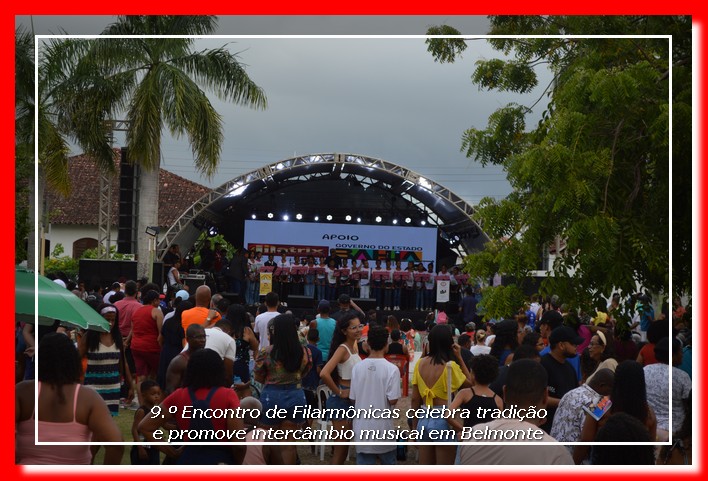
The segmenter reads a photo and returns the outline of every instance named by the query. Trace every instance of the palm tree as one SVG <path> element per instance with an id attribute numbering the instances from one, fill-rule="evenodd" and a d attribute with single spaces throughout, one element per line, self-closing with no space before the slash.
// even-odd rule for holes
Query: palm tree
<path id="1" fill-rule="evenodd" d="M 174 136 L 186 135 L 192 149 L 197 170 L 208 177 L 215 173 L 219 163 L 223 134 L 221 115 L 216 112 L 202 88 L 212 91 L 221 99 L 253 108 L 266 108 L 266 97 L 262 90 L 249 77 L 235 56 L 224 47 L 196 52 L 192 50 L 194 38 L 157 38 L 166 35 L 209 35 L 216 30 L 216 16 L 121 16 L 104 30 L 102 34 L 122 36 L 118 38 L 73 41 L 74 48 L 83 55 L 76 70 L 84 81 L 73 83 L 82 87 L 76 91 L 69 109 L 73 112 L 99 112 L 108 103 L 112 104 L 111 115 L 128 120 L 126 140 L 130 160 L 140 166 L 138 238 L 138 275 L 149 275 L 149 254 L 146 227 L 157 225 L 158 187 L 162 129 L 166 128 Z M 151 36 L 142 38 L 130 37 L 136 35 Z"/>

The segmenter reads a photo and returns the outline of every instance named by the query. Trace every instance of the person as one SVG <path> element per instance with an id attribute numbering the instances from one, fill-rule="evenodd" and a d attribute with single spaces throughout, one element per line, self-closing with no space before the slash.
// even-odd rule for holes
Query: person
<path id="1" fill-rule="evenodd" d="M 162 393 L 160 387 L 157 382 L 150 380 L 146 380 L 139 386 L 142 394 L 143 403 L 135 412 L 131 430 L 134 442 L 144 442 L 145 438 L 138 431 L 138 427 L 143 418 L 151 413 L 151 410 L 161 402 L 162 398 Z M 147 444 L 131 446 L 130 457 L 131 465 L 160 465 L 160 452 L 158 448 Z"/>
<path id="2" fill-rule="evenodd" d="M 603 397 L 611 394 L 614 384 L 614 371 L 606 368 L 597 371 L 590 381 L 570 391 L 563 396 L 556 411 L 553 426 L 550 434 L 560 443 L 575 443 L 580 441 L 582 430 L 586 415 L 581 406 L 596 405 Z M 572 455 L 574 446 L 568 446 L 570 452 Z"/>
<path id="3" fill-rule="evenodd" d="M 319 302 L 317 310 L 318 310 L 318 317 L 310 323 L 310 329 L 316 328 L 319 333 L 319 341 L 316 346 L 322 351 L 323 361 L 327 361 L 329 357 L 329 350 L 332 338 L 333 337 L 337 321 L 330 317 L 330 302 L 326 299 Z"/>
<path id="4" fill-rule="evenodd" d="M 238 431 L 244 428 L 243 419 L 234 415 L 206 417 L 191 415 L 198 409 L 225 410 L 235 410 L 241 406 L 234 390 L 222 386 L 225 375 L 223 362 L 217 352 L 204 348 L 193 353 L 188 361 L 184 379 L 184 387 L 177 389 L 159 404 L 159 415 L 144 416 L 137 429 L 145 438 L 146 442 L 156 443 L 155 434 L 159 429 L 175 423 L 182 436 L 178 441 L 187 442 L 181 453 L 170 445 L 162 446 L 164 452 L 172 457 L 178 457 L 177 465 L 241 464 L 245 453 L 245 447 L 239 443 L 230 444 L 226 442 L 221 445 L 198 445 L 188 439 L 188 433 L 198 431 L 203 436 L 209 436 L 209 432 Z"/>
<path id="5" fill-rule="evenodd" d="M 321 352 L 317 345 L 319 338 L 319 331 L 315 328 L 310 328 L 307 333 L 307 347 L 310 351 L 313 365 L 312 369 L 307 373 L 303 379 L 303 388 L 308 404 L 314 408 L 317 407 L 316 391 L 321 382 L 320 375 L 321 370 L 324 365 Z"/>
<path id="6" fill-rule="evenodd" d="M 586 443 L 593 442 L 596 438 L 598 430 L 609 418 L 618 413 L 626 413 L 638 419 L 647 430 L 650 440 L 655 440 L 657 432 L 657 421 L 655 413 L 647 401 L 645 376 L 642 366 L 635 361 L 625 361 L 620 363 L 615 371 L 615 379 L 610 399 L 612 403 L 609 412 L 598 421 L 587 414 L 583 425 L 580 441 Z M 588 445 L 577 445 L 573 451 L 573 459 L 579 465 L 588 455 Z"/>
<path id="7" fill-rule="evenodd" d="M 352 310 L 358 311 L 358 312 L 362 319 L 366 316 L 360 307 L 354 302 L 348 294 L 341 294 L 337 300 L 338 304 L 339 310 L 333 313 L 331 317 L 336 321 L 337 320 L 346 313 Z"/>
<path id="8" fill-rule="evenodd" d="M 644 425 L 637 418 L 625 413 L 619 413 L 608 418 L 606 422 L 599 430 L 595 439 L 595 443 L 622 443 L 618 445 L 605 445 L 601 444 L 593 445 L 590 456 L 592 465 L 655 465 L 654 446 L 650 445 L 652 441 Z"/>
<path id="9" fill-rule="evenodd" d="M 692 388 L 691 380 L 687 374 L 676 367 L 681 363 L 682 354 L 680 342 L 676 339 L 665 337 L 658 342 L 655 347 L 655 356 L 658 362 L 644 367 L 647 401 L 655 413 L 657 420 L 657 440 L 662 441 L 668 441 L 670 424 L 675 435 L 682 425 L 685 416 L 684 405 L 683 401 L 689 397 Z M 668 385 L 671 384 L 672 401 L 670 405 Z M 669 356 L 671 350 L 674 356 Z"/>
<path id="10" fill-rule="evenodd" d="M 205 347 L 206 343 L 206 336 L 204 328 L 197 324 L 191 324 L 188 328 L 186 333 L 187 343 L 187 349 L 174 356 L 168 366 L 166 374 L 166 386 L 165 393 L 169 395 L 177 389 L 183 386 L 183 381 L 189 359 L 194 352 Z"/>
<path id="11" fill-rule="evenodd" d="M 692 465 L 692 424 L 691 395 L 684 401 L 685 416 L 681 427 L 673 438 L 673 444 L 670 446 L 663 446 L 657 459 L 657 464 L 688 465 Z"/>
<path id="12" fill-rule="evenodd" d="M 185 311 L 193 308 L 194 304 L 186 300 L 180 300 L 175 309 L 172 315 L 165 316 L 161 332 L 163 337 L 163 343 L 160 358 L 157 381 L 163 391 L 169 394 L 173 390 L 167 390 L 167 373 L 169 365 L 175 356 L 176 356 L 182 351 L 185 340 L 185 332 L 182 326 L 182 315 Z"/>
<path id="13" fill-rule="evenodd" d="M 354 408 L 363 410 L 380 409 L 383 413 L 396 405 L 401 395 L 400 377 L 398 368 L 384 359 L 384 352 L 388 338 L 388 331 L 380 326 L 373 326 L 368 333 L 369 356 L 364 360 L 355 364 L 352 369 L 349 393 L 349 398 L 354 401 Z M 357 456 L 356 461 L 357 465 L 374 465 L 377 457 L 382 465 L 396 465 L 396 446 L 385 445 L 361 444 L 356 446 Z M 353 419 L 352 426 L 355 436 L 354 440 L 358 442 L 366 442 L 372 439 L 362 437 L 362 430 L 383 431 L 395 430 L 394 420 L 390 419 L 376 419 L 363 416 L 358 416 Z"/>
<path id="14" fill-rule="evenodd" d="M 614 357 L 613 345 L 610 338 L 606 337 L 604 332 L 598 330 L 592 337 L 591 342 L 588 344 L 587 349 L 591 357 L 598 365 L 595 371 L 596 372 L 602 369 L 608 369 L 614 372 L 618 364 L 617 360 Z M 588 376 L 585 382 L 588 383 L 593 379 L 594 372 Z"/>
<path id="15" fill-rule="evenodd" d="M 632 331 L 625 326 L 627 325 L 619 325 L 614 328 L 614 335 L 615 357 L 618 363 L 620 363 L 626 360 L 636 360 L 639 352 L 637 345 L 632 338 Z"/>
<path id="16" fill-rule="evenodd" d="M 265 304 L 268 310 L 256 316 L 253 329 L 254 333 L 258 336 L 259 344 L 258 351 L 262 350 L 268 347 L 270 344 L 267 327 L 269 322 L 280 314 L 278 311 L 279 303 L 279 295 L 275 292 L 272 291 L 265 295 Z"/>
<path id="17" fill-rule="evenodd" d="M 235 357 L 233 365 L 233 381 L 240 398 L 245 397 L 251 389 L 247 384 L 251 381 L 250 368 L 251 352 L 257 353 L 259 344 L 258 340 L 251 327 L 250 318 L 242 305 L 238 304 L 233 304 L 229 306 L 226 316 L 226 320 L 230 322 L 232 327 L 233 336 L 235 343 Z"/>
<path id="18" fill-rule="evenodd" d="M 459 306 L 461 310 L 462 314 L 462 321 L 463 325 L 465 325 L 476 320 L 477 304 L 477 300 L 474 294 L 473 290 L 471 286 L 466 286 L 464 289 L 464 296 L 459 302 Z"/>
<path id="19" fill-rule="evenodd" d="M 420 333 L 415 329 L 412 320 L 407 318 L 402 318 L 400 324 L 401 328 L 401 332 L 405 335 L 404 340 L 408 348 L 410 355 L 412 361 L 414 352 L 422 352 L 422 341 Z"/>
<path id="20" fill-rule="evenodd" d="M 142 307 L 142 303 L 137 299 L 138 291 L 138 286 L 135 280 L 128 280 L 125 284 L 125 297 L 113 305 L 118 309 L 118 323 L 124 348 L 124 352 L 133 380 L 137 378 L 136 370 L 131 348 L 127 342 L 132 326 L 133 313 Z M 127 386 L 123 386 L 121 393 L 121 398 L 127 398 Z M 134 392 L 138 386 L 134 386 Z M 132 399 L 128 400 L 129 405 Z"/>
<path id="21" fill-rule="evenodd" d="M 536 332 L 530 332 L 524 336 L 524 338 L 521 344 L 530 345 L 536 348 L 539 353 L 546 347 L 541 337 L 540 333 Z"/>
<path id="22" fill-rule="evenodd" d="M 371 273 L 371 269 L 367 259 L 363 259 L 359 268 L 360 275 L 359 288 L 359 297 L 365 299 L 370 298 Z"/>
<path id="23" fill-rule="evenodd" d="M 459 390 L 449 407 L 449 410 L 460 409 L 466 414 L 463 419 L 464 423 L 460 423 L 458 419 L 452 416 L 447 419 L 449 426 L 461 433 L 464 427 L 470 428 L 480 423 L 492 421 L 492 413 L 496 410 L 502 411 L 504 401 L 489 388 L 489 384 L 497 377 L 499 368 L 497 359 L 490 355 L 478 355 L 471 358 L 470 364 L 475 383 L 474 386 Z"/>
<path id="24" fill-rule="evenodd" d="M 479 433 L 483 433 L 487 430 L 491 433 L 500 432 L 499 437 L 478 440 L 471 436 L 470 443 L 465 443 L 460 446 L 460 465 L 573 465 L 573 459 L 562 444 L 534 445 L 534 441 L 557 443 L 555 439 L 538 428 L 545 421 L 540 415 L 523 419 L 502 418 L 486 423 L 475 425 L 474 430 Z M 510 364 L 506 384 L 503 389 L 504 395 L 504 406 L 509 407 L 514 406 L 519 409 L 527 409 L 533 406 L 535 411 L 539 412 L 547 406 L 548 394 L 548 376 L 544 368 L 538 363 L 529 359 L 516 359 Z M 515 444 L 488 444 L 494 441 L 513 441 Z M 524 445 L 516 445 L 517 442 L 524 442 Z M 508 438 L 509 433 L 514 434 Z"/>
<path id="25" fill-rule="evenodd" d="M 15 386 L 15 460 L 17 464 L 36 464 L 89 465 L 92 461 L 90 445 L 35 445 L 35 423 L 37 427 L 37 440 L 41 442 L 118 443 L 123 441 L 120 430 L 113 420 L 104 401 L 96 391 L 80 384 L 81 364 L 78 352 L 70 338 L 61 333 L 48 333 L 38 343 L 38 363 L 37 402 L 35 406 L 35 381 L 22 381 Z M 120 464 L 123 452 L 123 445 L 105 445 L 104 464 Z"/>
<path id="26" fill-rule="evenodd" d="M 256 359 L 253 375 L 255 380 L 264 385 L 260 398 L 265 412 L 275 407 L 285 411 L 285 415 L 277 418 L 265 416 L 261 418 L 261 424 L 286 432 L 286 441 L 293 442 L 294 430 L 300 429 L 305 422 L 303 409 L 307 404 L 302 387 L 302 379 L 312 366 L 310 351 L 300 343 L 297 331 L 297 318 L 288 314 L 282 314 L 273 318 L 272 329 L 268 329 L 271 343 L 265 348 L 260 350 Z M 297 453 L 295 445 L 282 445 L 282 455 L 284 464 L 296 464 Z"/>
<path id="27" fill-rule="evenodd" d="M 431 411 L 439 411 L 449 404 L 453 391 L 472 386 L 471 375 L 461 356 L 459 345 L 455 344 L 449 327 L 437 324 L 428 334 L 428 354 L 416 362 L 411 383 L 413 387 L 412 391 L 411 408 L 417 411 L 423 404 Z M 412 420 L 412 429 L 421 431 L 421 441 L 455 441 L 454 432 L 447 428 L 447 421 L 435 412 L 429 416 L 422 417 L 414 416 Z M 448 445 L 419 445 L 419 464 L 453 464 L 456 451 L 453 444 Z M 431 430 L 446 430 L 445 439 L 431 439 L 430 434 Z"/>
<path id="28" fill-rule="evenodd" d="M 121 387 L 121 379 L 123 378 L 128 386 L 128 398 L 133 399 L 133 380 L 125 358 L 122 339 L 117 321 L 117 310 L 115 306 L 108 304 L 101 304 L 98 308 L 98 312 L 107 320 L 110 326 L 109 332 L 101 332 L 93 330 L 87 330 L 78 342 L 78 351 L 81 358 L 87 357 L 87 363 L 84 378 L 84 385 L 95 389 L 106 403 L 112 416 L 118 416 Z"/>
<path id="29" fill-rule="evenodd" d="M 107 291 L 103 297 L 103 301 L 106 305 L 107 304 L 111 303 L 110 298 L 114 295 L 120 292 L 121 292 L 121 284 L 118 282 L 113 282 L 109 290 L 107 290 Z"/>
<path id="30" fill-rule="evenodd" d="M 261 426 L 260 417 L 264 415 L 262 404 L 259 400 L 250 396 L 241 399 L 241 407 L 245 410 L 244 423 L 247 432 L 246 437 L 246 451 L 242 465 L 282 465 L 283 461 L 278 445 L 260 444 L 253 444 L 263 438 L 266 432 Z M 253 413 L 260 413 L 259 417 L 255 417 Z"/>
<path id="31" fill-rule="evenodd" d="M 185 332 L 189 325 L 195 323 L 207 327 L 216 323 L 221 319 L 221 315 L 215 309 L 210 309 L 212 296 L 210 287 L 206 285 L 201 285 L 196 289 L 194 298 L 196 306 L 191 309 L 187 310 L 182 313 L 182 326 Z"/>
<path id="32" fill-rule="evenodd" d="M 199 251 L 200 257 L 200 269 L 204 271 L 212 271 L 214 266 L 215 254 L 211 247 L 211 241 L 207 239 L 204 239 L 202 247 Z"/>
<path id="33" fill-rule="evenodd" d="M 332 338 L 329 350 L 331 354 L 327 362 L 320 372 L 321 381 L 330 388 L 332 393 L 326 402 L 327 408 L 337 410 L 330 415 L 333 429 L 340 432 L 352 429 L 352 420 L 347 418 L 345 413 L 339 411 L 345 411 L 350 408 L 352 404 L 349 400 L 349 394 L 353 367 L 362 359 L 358 356 L 357 343 L 361 336 L 362 325 L 359 312 L 353 311 L 342 316 L 337 322 Z M 331 464 L 336 465 L 344 463 L 350 446 L 337 444 L 334 448 Z"/>
<path id="34" fill-rule="evenodd" d="M 218 353 L 222 360 L 224 365 L 224 371 L 225 377 L 223 383 L 224 386 L 231 386 L 233 383 L 233 370 L 236 353 L 236 343 L 233 337 L 233 329 L 231 324 L 228 320 L 222 319 L 213 326 L 209 328 L 205 329 L 206 339 L 205 348 L 211 349 Z"/>
<path id="35" fill-rule="evenodd" d="M 507 357 L 512 354 L 519 344 L 517 334 L 517 322 L 510 319 L 495 324 L 494 331 L 496 336 L 491 346 L 490 355 L 495 356 L 498 360 L 500 367 L 511 362 L 511 360 L 507 360 Z"/>
<path id="36" fill-rule="evenodd" d="M 651 323 L 646 332 L 647 343 L 642 346 L 635 360 L 645 366 L 659 362 L 658 361 L 655 356 L 654 348 L 659 341 L 666 336 L 669 331 L 669 325 L 667 320 L 658 320 Z"/>
<path id="37" fill-rule="evenodd" d="M 518 360 L 527 359 L 531 359 L 537 362 L 540 362 L 540 355 L 535 347 L 523 344 L 514 351 L 512 363 Z M 496 379 L 491 383 L 489 387 L 493 391 L 499 396 L 503 397 L 503 387 L 506 383 L 506 379 L 508 374 L 509 365 L 500 366 Z"/>
<path id="38" fill-rule="evenodd" d="M 244 253 L 244 249 L 238 249 L 234 255 L 229 265 L 229 276 L 231 280 L 231 291 L 235 294 L 242 295 L 246 293 L 241 290 L 245 287 L 246 279 L 249 274 L 249 262 Z"/>
<path id="39" fill-rule="evenodd" d="M 179 270 L 181 266 L 181 260 L 177 259 L 179 260 L 175 260 L 172 266 L 169 270 L 167 276 L 167 284 L 169 288 L 168 291 L 176 292 L 184 289 L 184 284 L 180 276 Z"/>
<path id="40" fill-rule="evenodd" d="M 486 330 L 482 329 L 478 329 L 475 334 L 475 344 L 470 347 L 471 354 L 475 356 L 480 355 L 489 354 L 492 347 L 486 346 L 485 342 L 487 335 Z"/>
<path id="41" fill-rule="evenodd" d="M 386 354 L 394 354 L 403 355 L 409 357 L 408 347 L 402 343 L 400 330 L 396 329 L 391 331 L 390 338 L 391 342 L 387 345 L 386 350 Z"/>
<path id="42" fill-rule="evenodd" d="M 578 386 L 578 378 L 574 369 L 566 360 L 577 355 L 576 350 L 577 345 L 583 341 L 571 327 L 562 326 L 553 330 L 549 337 L 551 351 L 541 357 L 541 364 L 548 374 L 548 415 L 542 427 L 548 434 L 552 429 L 554 415 L 562 397 L 568 392 Z"/>
<path id="43" fill-rule="evenodd" d="M 160 301 L 158 292 L 150 289 L 143 297 L 144 305 L 133 314 L 132 327 L 126 343 L 131 347 L 136 367 L 138 385 L 147 379 L 156 380 L 162 343 L 162 336 L 161 332 L 163 315 L 159 305 Z M 138 392 L 138 403 L 142 405 L 142 400 Z"/>

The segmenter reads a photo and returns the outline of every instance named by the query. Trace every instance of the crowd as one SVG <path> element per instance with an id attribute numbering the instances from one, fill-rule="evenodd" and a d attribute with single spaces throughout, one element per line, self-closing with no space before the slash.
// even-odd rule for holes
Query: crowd
<path id="1" fill-rule="evenodd" d="M 632 296 L 636 317 L 630 326 L 617 321 L 619 295 L 590 315 L 563 306 L 558 299 L 534 296 L 509 319 L 485 320 L 476 312 L 476 298 L 470 288 L 459 301 L 461 312 L 453 317 L 431 314 L 426 321 L 414 322 L 391 313 L 382 320 L 375 309 L 365 312 L 351 299 L 352 290 L 335 290 L 336 299 L 321 298 L 315 311 L 296 316 L 282 307 L 278 291 L 269 292 L 253 317 L 242 303 L 234 303 L 202 284 L 193 293 L 130 280 L 87 294 L 73 285 L 66 286 L 95 309 L 110 324 L 110 332 L 83 331 L 58 324 L 38 328 L 18 322 L 16 342 L 17 361 L 28 361 L 36 344 L 39 355 L 37 383 L 33 378 L 34 370 L 18 366 L 16 393 L 16 462 L 23 464 L 89 464 L 96 456 L 97 446 L 35 446 L 33 424 L 38 420 L 40 441 L 136 441 L 130 452 L 131 464 L 298 464 L 297 441 L 324 441 L 332 447 L 331 464 L 343 464 L 350 456 L 349 445 L 335 441 L 415 440 L 419 464 L 566 464 L 691 463 L 691 345 L 690 315 L 677 298 L 672 311 L 666 305 L 657 316 L 647 296 Z M 395 464 L 402 454 L 395 445 L 362 444 L 356 446 L 356 464 Z M 135 410 L 131 434 L 123 437 L 114 420 L 121 407 Z M 105 445 L 104 463 L 120 463 L 123 446 Z M 229 443 L 228 439 L 286 441 L 282 446 Z M 668 440 L 670 435 L 674 443 L 661 449 L 636 443 Z M 398 408 L 410 383 L 410 409 Z M 489 444 L 482 441 L 529 441 L 523 445 Z M 623 446 L 593 445 L 594 441 L 628 442 Z M 210 417 L 189 415 L 197 411 L 228 414 Z M 215 447 L 198 441 L 225 441 Z M 370 284 L 373 296 L 384 289 Z M 552 441 L 550 445 L 537 445 L 533 441 Z M 170 439 L 172 445 L 151 444 Z M 404 359 L 402 368 L 393 360 Z"/>

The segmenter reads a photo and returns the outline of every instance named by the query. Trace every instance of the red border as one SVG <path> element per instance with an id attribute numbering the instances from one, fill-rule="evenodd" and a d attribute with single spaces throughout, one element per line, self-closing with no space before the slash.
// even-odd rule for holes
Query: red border
<path id="1" fill-rule="evenodd" d="M 211 11 L 204 12 L 204 3 L 181 0 L 169 2 L 169 10 L 159 3 L 129 0 L 116 4 L 103 2 L 82 5 L 82 2 L 52 2 L 37 0 L 31 3 L 5 2 L 0 19 L 2 31 L 3 86 L 6 93 L 0 101 L 0 112 L 7 123 L 2 130 L 2 144 L 6 155 L 2 167 L 6 179 L 14 178 L 13 144 L 14 106 L 11 94 L 14 90 L 14 82 L 10 76 L 14 69 L 14 15 L 111 15 L 117 12 L 136 14 L 170 14 L 310 15 L 448 15 L 453 24 L 453 15 L 524 14 L 642 14 L 665 15 L 688 14 L 694 16 L 694 24 L 699 24 L 704 30 L 701 42 L 702 60 L 702 79 L 706 79 L 706 28 L 704 12 L 693 1 L 653 2 L 626 1 L 574 2 L 555 0 L 541 4 L 520 0 L 490 3 L 462 2 L 429 3 L 364 1 L 343 3 L 318 0 L 284 4 L 213 2 L 208 4 Z M 2 269 L 5 279 L 14 279 L 13 250 L 14 191 L 5 183 L 0 191 L 0 205 L 7 206 L 5 211 L 7 232 L 0 240 L 5 255 Z M 57 475 L 29 475 L 13 464 L 14 448 L 0 451 L 0 464 L 8 469 L 4 474 L 9 477 L 34 479 L 63 477 L 80 478 L 94 477 L 97 473 L 78 470 L 74 473 Z M 2 385 L 7 388 L 8 400 L 12 398 L 13 388 L 12 349 L 0 349 Z M 301 472 L 288 475 L 279 473 L 256 475 L 264 479 L 288 478 L 309 481 L 314 478 L 331 477 L 335 471 L 328 473 Z M 7 441 L 14 430 L 11 408 L 0 418 Z M 112 479 L 128 476 L 132 479 L 153 479 L 155 474 L 131 474 L 100 473 L 101 478 Z M 656 474 L 621 474 L 623 478 L 644 481 L 651 478 L 665 477 L 667 473 L 657 470 Z M 700 239 L 704 238 L 706 194 L 701 191 L 700 196 Z M 525 473 L 525 478 L 567 478 L 569 474 Z M 14 296 L 4 303 L 3 317 L 13 318 Z M 413 475 L 398 472 L 395 476 L 422 479 L 436 475 L 422 473 Z M 601 476 L 596 473 L 574 472 L 571 477 L 578 479 Z M 695 286 L 694 297 L 706 298 L 706 288 Z M 194 478 L 195 474 L 167 474 L 172 479 Z M 693 454 L 697 463 L 705 460 L 706 446 L 701 452 Z M 505 476 L 486 474 L 496 479 L 512 479 L 519 475 L 510 473 Z M 700 99 L 699 108 L 702 114 L 706 112 L 706 96 Z M 699 182 L 705 185 L 706 171 L 699 167 Z M 705 139 L 705 117 L 701 115 L 702 129 L 697 135 Z M 705 273 L 705 257 L 701 256 L 700 262 L 695 263 Z M 706 420 L 702 415 L 700 432 L 705 432 Z M 224 473 L 228 477 L 237 476 L 244 471 Z M 700 356 L 702 363 L 701 368 L 706 368 L 706 356 Z M 223 476 L 217 473 L 208 473 L 208 477 Z M 472 475 L 474 468 L 470 468 L 466 475 Z M 372 476 L 366 472 L 357 477 Z M 703 385 L 698 389 L 703 395 Z M 354 474 L 350 469 L 347 476 Z"/>

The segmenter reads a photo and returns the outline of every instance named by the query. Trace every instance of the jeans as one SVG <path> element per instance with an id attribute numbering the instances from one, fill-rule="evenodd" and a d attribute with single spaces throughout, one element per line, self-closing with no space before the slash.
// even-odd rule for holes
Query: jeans
<path id="1" fill-rule="evenodd" d="M 393 291 L 393 306 L 399 308 L 400 308 L 401 304 L 401 288 L 394 288 Z"/>
<path id="2" fill-rule="evenodd" d="M 289 421 L 297 424 L 301 424 L 305 422 L 304 413 L 304 409 L 299 409 L 296 414 L 295 406 L 307 407 L 307 402 L 302 387 L 298 385 L 277 385 L 267 384 L 261 392 L 260 399 L 262 406 L 260 422 L 265 425 L 272 426 L 281 424 L 284 421 Z M 271 418 L 265 415 L 269 409 L 277 407 L 279 409 L 287 409 L 284 417 Z"/>
<path id="3" fill-rule="evenodd" d="M 326 297 L 326 288 L 325 284 L 317 284 L 316 287 L 316 291 L 317 299 L 320 300 L 324 300 Z"/>
<path id="4" fill-rule="evenodd" d="M 393 289 L 384 289 L 384 308 L 389 309 L 393 308 L 392 307 L 392 293 Z"/>
<path id="5" fill-rule="evenodd" d="M 234 278 L 232 278 L 231 289 L 234 294 L 241 294 L 241 291 L 242 281 L 238 279 Z"/>
<path id="6" fill-rule="evenodd" d="M 366 299 L 369 298 L 369 286 L 368 284 L 366 285 L 360 285 L 360 290 L 359 297 L 362 298 Z"/>
<path id="7" fill-rule="evenodd" d="M 359 465 L 375 465 L 377 457 L 380 459 L 380 465 L 396 465 L 396 448 L 392 449 L 392 450 L 385 453 L 373 454 L 375 453 L 357 453 L 356 464 Z"/>
<path id="8" fill-rule="evenodd" d="M 415 293 L 415 308 L 418 310 L 422 310 L 424 307 L 424 297 L 425 291 L 421 290 L 416 290 Z"/>

